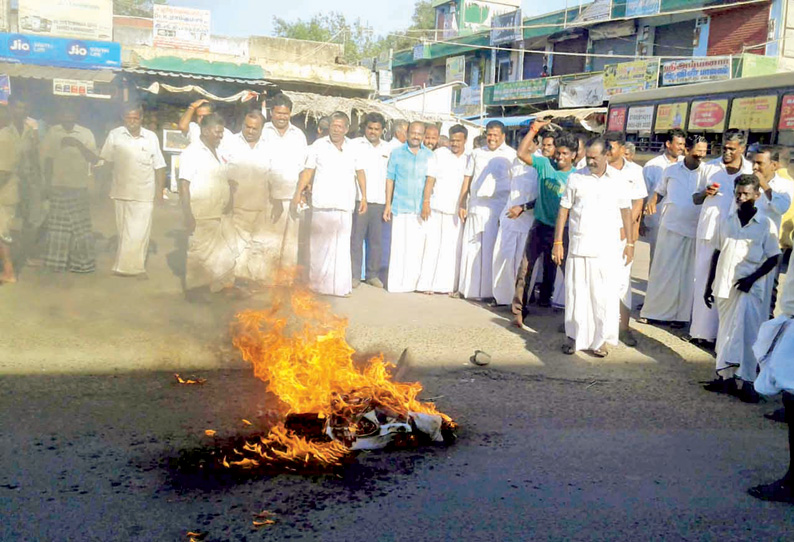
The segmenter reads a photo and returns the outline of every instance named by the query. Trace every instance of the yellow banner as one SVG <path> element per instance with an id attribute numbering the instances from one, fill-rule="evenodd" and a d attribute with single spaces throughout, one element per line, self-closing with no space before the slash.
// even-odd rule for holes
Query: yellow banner
<path id="1" fill-rule="evenodd" d="M 701 101 L 693 102 L 689 122 L 689 131 L 698 132 L 723 132 L 725 128 L 728 103 L 727 99 L 723 100 L 719 100 Z"/>
<path id="2" fill-rule="evenodd" d="M 684 129 L 688 108 L 688 103 L 684 102 L 679 103 L 663 104 L 658 105 L 656 114 L 655 127 L 655 132 L 667 132 L 673 129 Z"/>
<path id="3" fill-rule="evenodd" d="M 742 98 L 735 98 L 733 102 L 729 127 L 743 130 L 764 131 L 772 131 L 777 105 L 777 96 L 776 95 L 765 96 Z"/>
<path id="4" fill-rule="evenodd" d="M 607 96 L 612 96 L 627 93 L 657 88 L 658 84 L 659 68 L 660 62 L 658 58 L 654 60 L 640 60 L 615 64 L 609 64 L 604 67 L 604 90 Z"/>

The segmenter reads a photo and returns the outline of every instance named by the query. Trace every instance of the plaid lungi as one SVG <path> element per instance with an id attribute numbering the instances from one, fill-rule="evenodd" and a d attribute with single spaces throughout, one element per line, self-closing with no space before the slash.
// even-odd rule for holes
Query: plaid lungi
<path id="1" fill-rule="evenodd" d="M 50 197 L 50 209 L 46 224 L 46 249 L 44 263 L 47 267 L 59 271 L 70 271 L 80 273 L 86 273 L 95 271 L 95 256 L 94 243 L 89 206 L 89 197 L 88 190 L 83 188 L 77 189 L 72 188 L 54 187 Z"/>

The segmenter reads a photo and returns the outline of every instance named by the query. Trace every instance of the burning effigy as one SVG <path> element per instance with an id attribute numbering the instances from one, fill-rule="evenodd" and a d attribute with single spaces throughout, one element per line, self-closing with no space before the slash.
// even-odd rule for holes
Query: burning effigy
<path id="1" fill-rule="evenodd" d="M 223 458 L 223 466 L 231 468 L 256 468 L 275 465 L 316 470 L 341 466 L 358 451 L 384 448 L 389 446 L 412 447 L 425 443 L 454 441 L 457 426 L 449 416 L 437 410 L 434 404 L 416 399 L 423 388 L 419 382 L 405 383 L 393 381 L 391 370 L 395 367 L 380 354 L 359 365 L 354 360 L 355 351 L 346 341 L 347 320 L 332 313 L 330 306 L 304 288 L 290 288 L 277 294 L 271 306 L 265 310 L 247 310 L 237 314 L 233 329 L 233 344 L 252 366 L 255 376 L 266 383 L 267 390 L 277 397 L 280 419 L 267 434 L 233 449 L 232 456 Z"/>

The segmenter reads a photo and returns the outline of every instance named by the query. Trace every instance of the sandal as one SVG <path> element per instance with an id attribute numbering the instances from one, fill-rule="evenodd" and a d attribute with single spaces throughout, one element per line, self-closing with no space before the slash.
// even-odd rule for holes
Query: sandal
<path id="1" fill-rule="evenodd" d="M 599 358 L 603 358 L 607 357 L 608 353 L 607 349 L 603 347 L 599 348 L 592 351 L 593 355 Z"/>
<path id="2" fill-rule="evenodd" d="M 563 353 L 567 355 L 573 355 L 576 351 L 575 346 L 570 343 L 566 343 L 562 345 L 561 349 L 562 353 Z"/>

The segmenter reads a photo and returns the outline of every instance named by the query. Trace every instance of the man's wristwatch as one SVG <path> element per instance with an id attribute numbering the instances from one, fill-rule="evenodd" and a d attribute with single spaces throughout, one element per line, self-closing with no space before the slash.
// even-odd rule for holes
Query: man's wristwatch
<path id="1" fill-rule="evenodd" d="M 525 203 L 521 205 L 522 210 L 524 211 L 528 211 L 532 209 L 531 202 L 525 202 Z"/>

